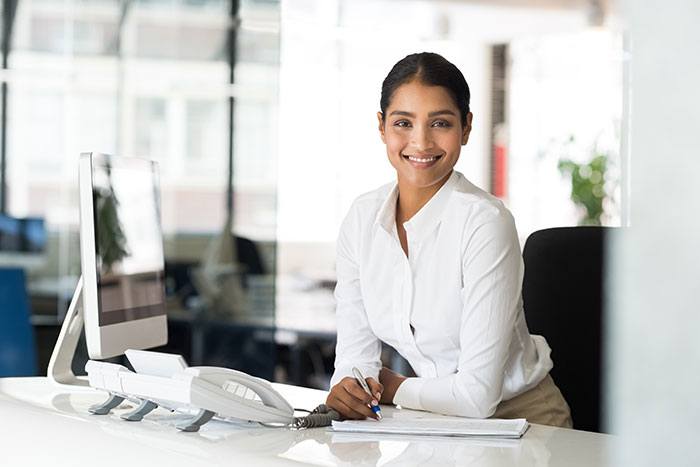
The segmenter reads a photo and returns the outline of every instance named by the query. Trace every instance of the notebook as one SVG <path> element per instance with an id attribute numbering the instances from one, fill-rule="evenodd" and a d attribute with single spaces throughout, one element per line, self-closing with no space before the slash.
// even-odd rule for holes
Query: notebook
<path id="1" fill-rule="evenodd" d="M 474 419 L 458 417 L 450 417 L 432 413 L 400 409 L 382 408 L 383 419 L 379 421 L 370 419 L 366 420 L 334 421 L 331 428 L 337 432 L 370 433 L 378 433 L 415 435 L 473 437 L 481 437 L 505 439 L 517 439 L 522 437 L 529 427 L 529 423 L 524 419 Z"/>

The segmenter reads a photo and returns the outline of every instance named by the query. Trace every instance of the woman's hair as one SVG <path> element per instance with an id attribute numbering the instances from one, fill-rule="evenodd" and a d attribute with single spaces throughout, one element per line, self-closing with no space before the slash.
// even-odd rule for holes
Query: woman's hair
<path id="1" fill-rule="evenodd" d="M 470 91 L 464 76 L 458 68 L 439 54 L 427 52 L 410 54 L 396 63 L 383 81 L 380 102 L 380 107 L 382 114 L 382 119 L 384 120 L 386 112 L 394 93 L 398 87 L 413 80 L 417 80 L 423 84 L 444 87 L 449 93 L 460 112 L 462 127 L 466 126 L 469 109 Z"/>

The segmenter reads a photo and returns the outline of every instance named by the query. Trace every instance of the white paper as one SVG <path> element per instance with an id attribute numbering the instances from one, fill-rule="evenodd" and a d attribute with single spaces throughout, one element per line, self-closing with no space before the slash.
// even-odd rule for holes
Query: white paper
<path id="1" fill-rule="evenodd" d="M 339 432 L 380 433 L 443 436 L 472 436 L 502 438 L 520 438 L 525 432 L 530 424 L 524 419 L 474 419 L 458 417 L 451 417 L 423 412 L 397 409 L 389 410 L 382 409 L 384 419 L 377 421 L 372 419 L 357 421 L 334 421 L 332 425 L 333 430 Z"/>

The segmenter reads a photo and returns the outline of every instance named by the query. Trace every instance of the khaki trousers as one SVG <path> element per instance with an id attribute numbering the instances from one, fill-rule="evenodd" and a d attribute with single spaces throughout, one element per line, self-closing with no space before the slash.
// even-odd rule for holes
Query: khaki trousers
<path id="1" fill-rule="evenodd" d="M 569 407 L 560 391 L 549 374 L 537 385 L 537 386 L 507 401 L 503 401 L 499 404 L 493 417 L 506 419 L 525 418 L 528 422 L 533 423 L 568 428 L 572 428 L 572 421 Z"/>

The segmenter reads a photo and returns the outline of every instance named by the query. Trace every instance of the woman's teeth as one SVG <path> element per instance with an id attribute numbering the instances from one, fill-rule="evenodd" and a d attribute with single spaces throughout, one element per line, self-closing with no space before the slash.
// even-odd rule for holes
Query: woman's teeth
<path id="1" fill-rule="evenodd" d="M 416 162 L 422 163 L 426 163 L 431 162 L 437 160 L 437 159 L 442 156 L 434 156 L 426 158 L 420 158 L 412 156 L 403 156 L 410 160 Z"/>

